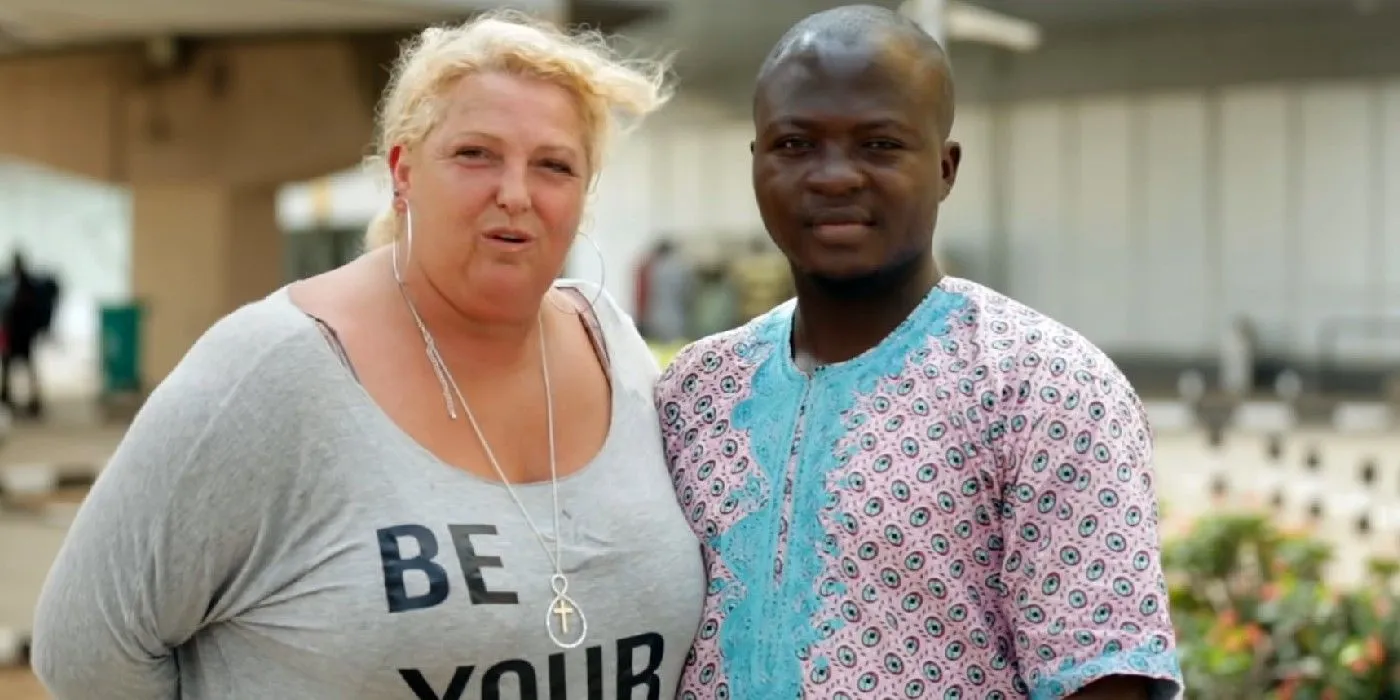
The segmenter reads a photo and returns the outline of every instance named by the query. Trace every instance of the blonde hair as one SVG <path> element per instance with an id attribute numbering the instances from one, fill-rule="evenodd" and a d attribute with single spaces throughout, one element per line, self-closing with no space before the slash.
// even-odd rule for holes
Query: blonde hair
<path id="1" fill-rule="evenodd" d="M 589 30 L 564 31 L 553 24 L 513 9 L 489 11 L 457 26 L 428 28 L 405 46 L 395 65 L 378 116 L 377 153 L 370 159 L 376 168 L 386 168 L 388 155 L 393 146 L 416 147 L 442 122 L 446 92 L 465 75 L 496 72 L 543 80 L 568 90 L 577 101 L 585 128 L 585 153 L 591 175 L 596 177 L 611 136 L 635 127 L 646 116 L 662 107 L 671 96 L 667 61 L 621 58 L 603 34 Z M 401 216 L 388 206 L 371 221 L 365 236 L 365 249 L 373 249 L 396 241 L 403 231 Z"/>

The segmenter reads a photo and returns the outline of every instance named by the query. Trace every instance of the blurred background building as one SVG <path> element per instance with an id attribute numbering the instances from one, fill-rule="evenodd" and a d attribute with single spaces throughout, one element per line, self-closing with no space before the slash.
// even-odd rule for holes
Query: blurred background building
<path id="1" fill-rule="evenodd" d="M 1258 509 L 1276 524 L 1309 527 L 1345 549 L 1328 573 L 1339 581 L 1362 581 L 1366 558 L 1400 552 L 1400 167 L 1400 2 L 1383 0 L 915 0 L 904 8 L 948 41 L 957 76 L 960 106 L 953 135 L 964 144 L 964 167 L 939 225 L 938 248 L 946 271 L 990 285 L 1071 325 L 1109 352 L 1146 396 L 1159 437 L 1158 479 L 1168 509 L 1184 518 L 1226 506 Z M 0 256 L 17 251 L 62 288 L 52 334 L 41 346 L 40 376 L 53 407 L 42 422 L 17 422 L 0 454 L 0 506 L 27 513 L 17 494 L 49 493 L 74 471 L 95 470 L 121 430 L 93 406 L 139 396 L 162 378 L 209 324 L 238 305 L 355 257 L 364 224 L 389 199 L 385 184 L 357 167 L 370 142 L 373 111 L 399 38 L 426 24 L 460 18 L 494 3 L 465 0 L 154 0 L 137 4 L 82 0 L 0 0 Z M 789 295 L 783 267 L 766 242 L 750 190 L 748 109 L 752 79 L 766 50 L 791 23 L 832 0 L 523 0 L 521 8 L 622 33 L 642 52 L 677 51 L 681 94 L 663 113 L 620 145 L 596 190 L 586 227 L 598 247 L 580 246 L 567 273 L 604 284 L 647 328 L 647 283 L 664 241 L 697 289 L 680 332 L 657 338 L 660 354 L 688 338 L 741 322 Z M 16 515 L 0 523 L 0 625 L 21 629 L 61 528 Z"/>

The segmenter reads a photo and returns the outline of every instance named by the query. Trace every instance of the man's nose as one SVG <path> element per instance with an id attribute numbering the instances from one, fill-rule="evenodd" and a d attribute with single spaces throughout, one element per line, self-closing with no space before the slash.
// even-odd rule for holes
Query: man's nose
<path id="1" fill-rule="evenodd" d="M 843 150 L 832 148 L 823 153 L 815 168 L 808 177 L 808 185 L 815 191 L 826 196 L 839 196 L 849 194 L 862 188 L 865 183 L 865 176 L 859 167 Z"/>

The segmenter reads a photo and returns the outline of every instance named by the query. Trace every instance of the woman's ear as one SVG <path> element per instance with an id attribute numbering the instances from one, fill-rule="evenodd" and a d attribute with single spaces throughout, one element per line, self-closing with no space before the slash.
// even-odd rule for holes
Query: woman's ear
<path id="1" fill-rule="evenodd" d="M 388 157 L 388 166 L 390 171 L 394 196 L 394 206 L 398 208 L 405 205 L 410 186 L 410 165 L 404 157 L 405 152 L 402 146 L 396 145 L 389 150 Z"/>

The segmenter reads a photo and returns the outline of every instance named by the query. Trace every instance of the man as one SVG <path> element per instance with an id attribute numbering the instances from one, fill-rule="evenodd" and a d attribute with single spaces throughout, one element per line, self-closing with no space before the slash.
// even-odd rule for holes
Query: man
<path id="1" fill-rule="evenodd" d="M 759 74 L 754 102 L 753 180 L 761 217 L 793 271 L 797 298 L 739 329 L 702 340 L 682 350 L 659 384 L 657 400 L 677 494 L 704 546 L 711 579 L 705 616 L 682 687 L 685 698 L 999 698 L 1154 699 L 1175 697 L 1182 684 L 1160 562 L 1148 426 L 1135 391 L 1105 355 L 1065 326 L 980 285 L 941 275 L 932 258 L 932 237 L 940 203 L 953 187 L 961 153 L 949 137 L 953 116 L 953 78 L 939 45 L 915 25 L 884 9 L 854 5 L 812 15 L 793 28 L 772 52 Z"/>

